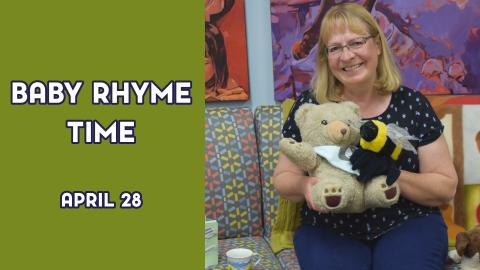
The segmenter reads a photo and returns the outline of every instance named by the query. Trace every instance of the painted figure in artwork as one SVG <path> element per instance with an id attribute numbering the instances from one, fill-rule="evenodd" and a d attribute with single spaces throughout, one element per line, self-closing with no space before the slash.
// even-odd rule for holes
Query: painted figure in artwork
<path id="1" fill-rule="evenodd" d="M 213 24 L 205 22 L 205 101 L 212 101 L 235 100 L 245 100 L 249 98 L 245 90 L 238 86 L 234 79 L 229 77 L 226 51 L 222 34 L 217 27 Z"/>
<path id="2" fill-rule="evenodd" d="M 220 19 L 231 10 L 235 2 L 234 0 L 205 0 L 205 99 L 207 102 L 218 101 L 248 100 L 248 96 L 247 91 L 240 86 L 229 74 L 228 59 L 223 33 L 219 28 L 217 24 Z"/>

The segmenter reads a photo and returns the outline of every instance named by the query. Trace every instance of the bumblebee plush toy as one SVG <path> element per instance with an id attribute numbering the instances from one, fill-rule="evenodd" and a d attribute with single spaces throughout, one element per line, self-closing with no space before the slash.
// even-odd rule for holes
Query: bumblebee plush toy
<path id="1" fill-rule="evenodd" d="M 382 122 L 377 120 L 369 120 L 361 126 L 360 131 L 361 138 L 360 143 L 360 148 L 381 154 L 385 156 L 389 156 L 396 161 L 403 149 L 412 151 L 416 153 L 414 146 L 407 140 L 414 140 L 416 138 L 408 134 L 408 132 L 402 128 L 394 124 L 390 124 L 386 125 Z"/>
<path id="2" fill-rule="evenodd" d="M 414 146 L 408 141 L 417 139 L 412 136 L 404 129 L 394 124 L 386 124 L 377 120 L 367 120 L 360 128 L 360 148 L 355 151 L 350 158 L 352 165 L 352 169 L 359 170 L 360 174 L 357 179 L 363 182 L 368 181 L 374 177 L 380 175 L 387 175 L 386 184 L 391 185 L 396 181 L 400 174 L 400 170 L 396 167 L 395 162 L 399 157 L 403 150 L 412 151 L 416 153 Z"/>

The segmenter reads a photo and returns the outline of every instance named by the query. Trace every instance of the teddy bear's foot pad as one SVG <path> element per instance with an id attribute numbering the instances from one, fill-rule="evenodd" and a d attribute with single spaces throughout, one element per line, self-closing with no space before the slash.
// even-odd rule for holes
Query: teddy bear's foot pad
<path id="1" fill-rule="evenodd" d="M 337 186 L 326 186 L 323 191 L 323 195 L 325 199 L 325 204 L 327 208 L 331 210 L 335 209 L 341 205 L 343 196 L 342 188 Z"/>
<path id="2" fill-rule="evenodd" d="M 334 208 L 341 204 L 341 196 L 326 196 L 325 201 L 326 199 L 326 205 L 330 208 Z"/>
<path id="3" fill-rule="evenodd" d="M 384 191 L 385 197 L 386 195 L 387 200 L 391 200 L 395 198 L 397 194 L 397 187 L 395 186 L 393 187 L 392 187 Z"/>

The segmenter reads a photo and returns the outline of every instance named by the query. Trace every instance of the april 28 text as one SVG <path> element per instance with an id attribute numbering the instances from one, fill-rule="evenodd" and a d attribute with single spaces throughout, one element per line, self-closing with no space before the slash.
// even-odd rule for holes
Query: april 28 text
<path id="1" fill-rule="evenodd" d="M 110 197 L 110 192 L 106 191 L 65 191 L 60 194 L 60 208 L 64 209 L 69 208 L 77 209 L 81 207 L 89 209 L 93 208 L 104 209 L 109 209 L 116 208 L 117 202 Z M 143 203 L 142 193 L 136 191 L 132 192 L 125 191 L 120 193 L 119 197 L 120 201 L 120 208 L 128 209 L 129 208 L 137 209 L 142 207 Z"/>

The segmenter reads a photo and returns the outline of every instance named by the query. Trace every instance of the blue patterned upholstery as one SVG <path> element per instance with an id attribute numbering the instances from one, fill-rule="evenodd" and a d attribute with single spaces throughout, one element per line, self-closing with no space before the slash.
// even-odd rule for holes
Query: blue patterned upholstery
<path id="1" fill-rule="evenodd" d="M 259 152 L 262 192 L 264 231 L 264 236 L 266 241 L 270 240 L 272 225 L 275 218 L 279 197 L 273 186 L 272 178 L 274 170 L 278 160 L 279 152 L 279 142 L 282 137 L 281 130 L 283 122 L 282 117 L 282 110 L 280 106 L 259 106 L 255 112 L 255 125 L 257 140 L 257 144 Z M 296 270 L 300 269 L 294 250 L 290 249 L 285 249 L 276 255 L 283 269 Z"/>
<path id="2" fill-rule="evenodd" d="M 299 266 L 297 258 L 293 249 L 285 249 L 281 251 L 276 255 L 283 269 L 294 270 L 300 270 L 300 266 Z"/>
<path id="3" fill-rule="evenodd" d="M 272 223 L 275 218 L 276 210 L 278 203 L 278 195 L 274 189 L 272 180 L 273 172 L 278 160 L 279 152 L 279 142 L 281 138 L 282 118 L 282 111 L 280 106 L 259 106 L 255 112 L 255 125 L 259 155 L 262 191 L 264 234 L 266 240 L 269 241 L 272 227 Z"/>
<path id="4" fill-rule="evenodd" d="M 255 124 L 252 112 L 247 108 L 206 108 L 205 131 L 205 214 L 207 218 L 216 219 L 219 226 L 219 264 L 211 269 L 226 269 L 226 251 L 232 248 L 246 247 L 261 255 L 261 262 L 253 269 L 299 269 L 293 250 L 284 250 L 275 257 L 268 242 L 278 203 L 278 195 L 273 188 L 272 177 L 279 153 L 279 140 L 281 139 L 282 113 L 280 106 L 260 106 L 255 112 Z"/>
<path id="5" fill-rule="evenodd" d="M 261 203 L 261 193 L 258 163 L 258 158 L 252 112 L 247 108 L 206 108 L 205 139 L 205 213 L 206 217 L 217 220 L 219 227 L 219 239 L 237 237 L 260 236 L 262 232 Z"/>

